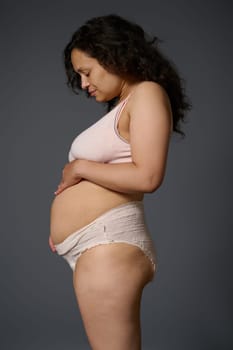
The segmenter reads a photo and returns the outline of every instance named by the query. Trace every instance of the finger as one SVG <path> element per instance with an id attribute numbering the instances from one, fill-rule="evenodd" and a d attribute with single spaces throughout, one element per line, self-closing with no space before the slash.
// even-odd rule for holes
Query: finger
<path id="1" fill-rule="evenodd" d="M 64 185 L 64 182 L 62 185 L 60 184 L 57 189 L 54 193 L 56 195 L 60 193 L 66 188 L 69 186 Z"/>
<path id="2" fill-rule="evenodd" d="M 51 238 L 51 236 L 49 236 L 49 243 L 50 249 L 53 251 L 51 252 L 56 252 L 56 249 Z"/>

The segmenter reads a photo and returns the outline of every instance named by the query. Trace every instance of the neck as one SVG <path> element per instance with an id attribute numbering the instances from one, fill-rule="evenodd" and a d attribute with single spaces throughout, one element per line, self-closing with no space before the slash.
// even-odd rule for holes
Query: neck
<path id="1" fill-rule="evenodd" d="M 124 83 L 121 90 L 119 97 L 119 102 L 121 102 L 127 98 L 130 93 L 131 95 L 131 93 L 138 84 L 138 82 L 134 83 Z"/>

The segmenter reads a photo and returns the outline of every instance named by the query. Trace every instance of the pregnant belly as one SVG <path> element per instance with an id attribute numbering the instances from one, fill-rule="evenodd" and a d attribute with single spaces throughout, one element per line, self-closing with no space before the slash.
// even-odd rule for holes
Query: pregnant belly
<path id="1" fill-rule="evenodd" d="M 55 197 L 52 203 L 51 209 L 50 232 L 52 240 L 54 244 L 59 244 L 72 233 L 86 225 L 108 210 L 116 206 L 127 202 L 136 200 L 137 201 L 143 199 L 143 193 L 126 194 L 110 190 L 85 180 L 80 181 L 82 182 L 68 188 Z"/>

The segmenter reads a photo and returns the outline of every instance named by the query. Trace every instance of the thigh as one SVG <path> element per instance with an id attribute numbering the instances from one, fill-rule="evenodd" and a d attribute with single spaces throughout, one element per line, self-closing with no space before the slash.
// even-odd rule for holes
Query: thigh
<path id="1" fill-rule="evenodd" d="M 112 243 L 97 246 L 83 253 L 79 259 L 74 272 L 73 279 L 74 287 L 80 311 L 89 340 L 95 350 L 99 348 L 104 349 L 106 344 L 106 349 L 140 349 L 140 304 L 143 288 L 151 278 L 152 269 L 150 261 L 139 248 L 125 243 Z M 114 344 L 111 343 L 114 338 Z"/>

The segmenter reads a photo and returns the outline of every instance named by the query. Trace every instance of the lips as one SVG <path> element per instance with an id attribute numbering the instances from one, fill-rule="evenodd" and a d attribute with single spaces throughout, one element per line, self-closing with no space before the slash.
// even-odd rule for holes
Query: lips
<path id="1" fill-rule="evenodd" d="M 95 93 L 97 91 L 95 90 L 90 90 L 89 93 L 92 97 Z"/>

